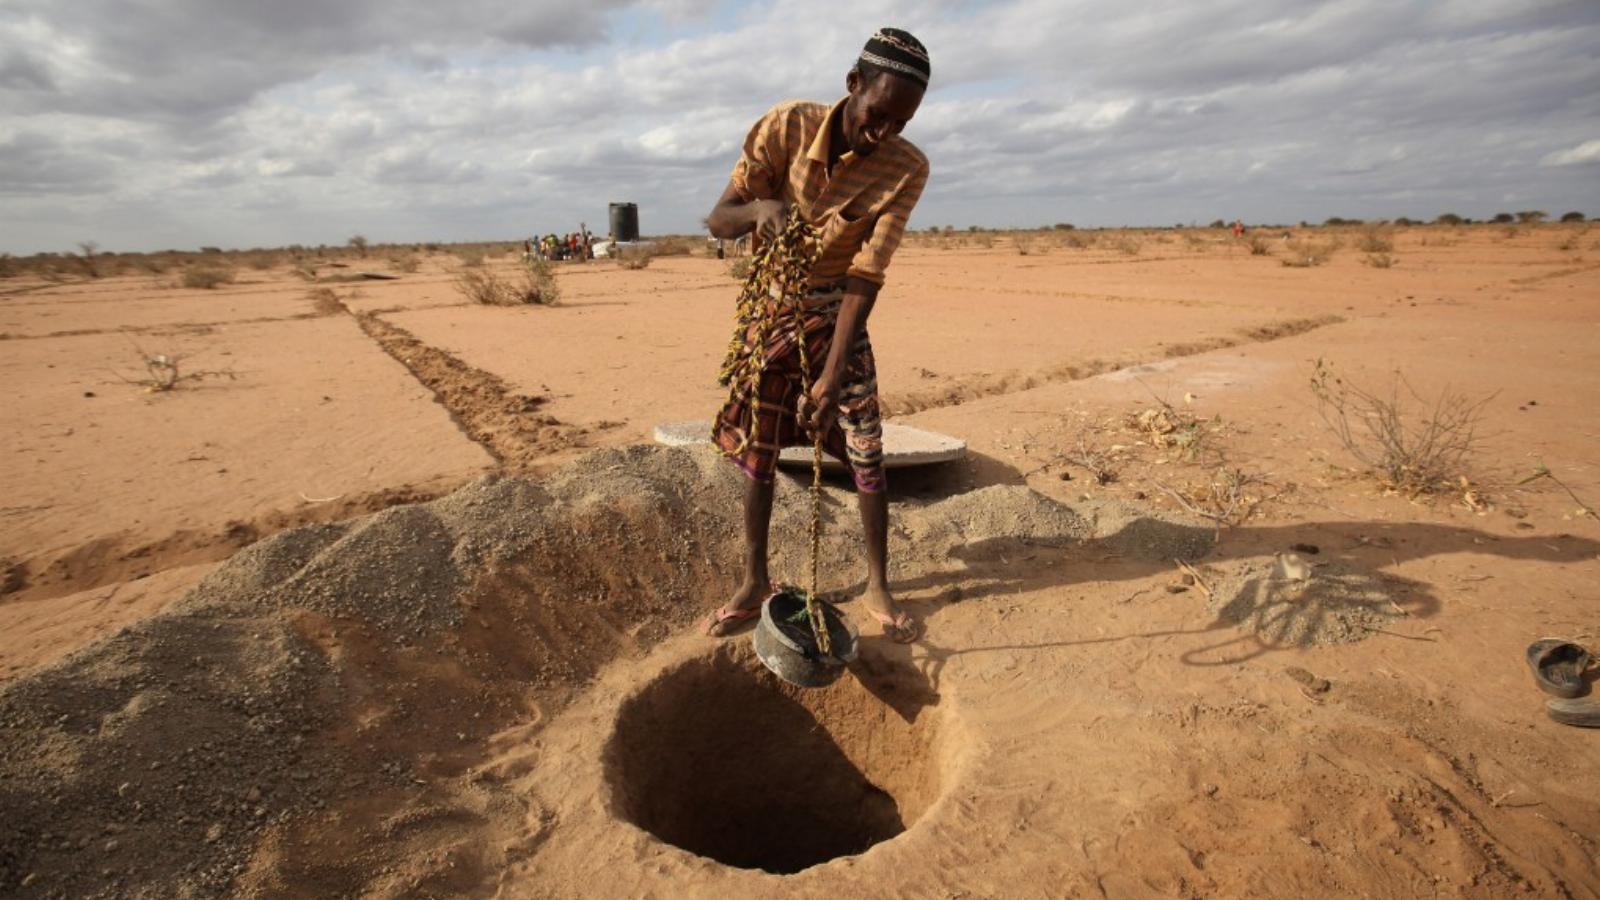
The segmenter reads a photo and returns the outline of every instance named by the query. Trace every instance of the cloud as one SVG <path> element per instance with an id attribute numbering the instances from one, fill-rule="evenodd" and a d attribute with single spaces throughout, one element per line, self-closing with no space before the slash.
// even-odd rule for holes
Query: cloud
<path id="1" fill-rule="evenodd" d="M 906 134 L 930 156 L 934 175 L 912 224 L 1163 223 L 1240 216 L 1255 221 L 1492 212 L 1507 193 L 1549 207 L 1600 201 L 1581 161 L 1596 158 L 1593 123 L 1600 114 L 1600 9 L 1591 2 L 1309 3 L 1279 0 L 1114 4 L 1053 0 L 852 0 L 783 0 L 745 7 L 680 0 L 611 0 L 582 4 L 348 0 L 339 4 L 89 0 L 67 6 L 43 0 L 10 0 L 0 17 L 0 250 L 57 249 L 90 237 L 109 247 L 337 242 L 356 231 L 376 241 L 486 238 L 600 223 L 608 200 L 639 201 L 645 231 L 692 231 L 721 190 L 747 128 L 772 103 L 798 96 L 831 101 L 842 94 L 844 73 L 871 27 L 894 23 L 918 33 L 933 54 L 934 87 Z"/>
<path id="2" fill-rule="evenodd" d="M 1600 162 L 1600 140 L 1590 140 L 1570 149 L 1551 153 L 1541 159 L 1541 164 L 1547 166 L 1572 166 Z"/>

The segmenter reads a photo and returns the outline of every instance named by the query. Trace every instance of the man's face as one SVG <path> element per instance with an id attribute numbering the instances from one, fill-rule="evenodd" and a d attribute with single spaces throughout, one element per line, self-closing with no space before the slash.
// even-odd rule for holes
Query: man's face
<path id="1" fill-rule="evenodd" d="M 859 72 L 853 69 L 847 75 L 848 98 L 842 116 L 845 137 L 850 150 L 858 155 L 870 155 L 881 142 L 901 132 L 917 111 L 924 94 L 924 88 L 912 80 L 891 74 L 878 75 L 869 82 L 863 81 Z"/>

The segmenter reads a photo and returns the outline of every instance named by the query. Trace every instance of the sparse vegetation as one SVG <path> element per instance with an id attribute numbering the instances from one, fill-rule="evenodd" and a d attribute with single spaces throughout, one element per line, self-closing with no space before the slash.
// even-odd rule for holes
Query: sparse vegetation
<path id="1" fill-rule="evenodd" d="M 134 348 L 145 370 L 145 375 L 130 378 L 117 374 L 123 381 L 142 387 L 149 393 L 164 393 L 174 390 L 183 384 L 208 378 L 225 377 L 232 381 L 238 376 L 231 370 L 203 370 L 183 371 L 183 356 L 163 353 L 150 354 L 135 343 Z"/>
<path id="2" fill-rule="evenodd" d="M 1560 216 L 1560 221 L 1564 223 L 1579 222 L 1584 222 L 1586 219 L 1585 214 L 1579 211 L 1570 211 Z"/>
<path id="3" fill-rule="evenodd" d="M 1523 224 L 1536 224 L 1541 222 L 1548 218 L 1548 213 L 1541 210 L 1525 210 L 1516 213 L 1517 221 Z"/>
<path id="4" fill-rule="evenodd" d="M 104 274 L 98 264 L 97 253 L 99 246 L 96 242 L 90 241 L 78 243 L 81 253 L 79 261 L 87 277 L 98 279 Z"/>
<path id="5" fill-rule="evenodd" d="M 518 274 L 513 277 L 502 277 L 486 267 L 463 268 L 456 273 L 455 284 L 459 292 L 475 302 L 488 305 L 556 305 L 559 300 L 559 289 L 548 262 L 534 259 L 518 267 Z"/>
<path id="6" fill-rule="evenodd" d="M 1247 244 L 1250 254 L 1258 256 L 1270 254 L 1270 243 L 1266 237 L 1262 234 L 1253 232 L 1247 237 Z"/>
<path id="7" fill-rule="evenodd" d="M 347 241 L 348 246 L 355 250 L 361 258 L 366 258 L 369 245 L 367 239 L 363 236 L 358 234 L 349 238 Z"/>
<path id="8" fill-rule="evenodd" d="M 1364 229 L 1356 243 L 1357 250 L 1368 253 L 1388 253 L 1394 250 L 1390 231 L 1383 227 L 1374 225 Z"/>
<path id="9" fill-rule="evenodd" d="M 730 262 L 728 267 L 729 273 L 734 279 L 742 282 L 748 277 L 752 267 L 752 262 L 750 257 L 746 256 L 742 256 L 734 259 Z"/>
<path id="10" fill-rule="evenodd" d="M 1374 268 L 1383 269 L 1391 268 L 1394 264 L 1395 260 L 1391 253 L 1381 252 L 1367 254 L 1364 260 L 1366 264 Z"/>
<path id="11" fill-rule="evenodd" d="M 1261 504 L 1282 494 L 1261 476 L 1224 463 L 1218 465 L 1211 470 L 1207 479 L 1197 484 L 1176 488 L 1159 481 L 1155 482 L 1157 488 L 1175 500 L 1179 506 L 1192 514 L 1216 523 L 1219 535 L 1222 528 L 1239 526 L 1245 523 Z"/>
<path id="12" fill-rule="evenodd" d="M 1311 387 L 1320 416 L 1347 450 L 1384 488 L 1411 497 L 1470 488 L 1467 469 L 1469 459 L 1476 449 L 1483 409 L 1493 396 L 1475 399 L 1447 388 L 1431 401 L 1417 393 L 1397 371 L 1386 393 L 1377 393 L 1351 383 L 1336 374 L 1331 364 L 1318 358 L 1312 374 Z"/>
<path id="13" fill-rule="evenodd" d="M 182 286 L 190 288 L 213 289 L 221 285 L 232 283 L 235 279 L 235 273 L 233 269 L 218 265 L 210 264 L 202 264 L 189 267 L 184 272 L 182 278 Z"/>
<path id="14" fill-rule="evenodd" d="M 420 261 L 417 255 L 413 253 L 397 253 L 388 258 L 389 265 L 393 270 L 404 273 L 416 273 L 420 266 Z"/>
<path id="15" fill-rule="evenodd" d="M 1336 248 L 1336 244 L 1328 241 L 1318 242 L 1303 240 L 1291 240 L 1285 245 L 1286 254 L 1280 259 L 1283 266 L 1306 268 L 1322 265 L 1330 259 Z"/>
<path id="16" fill-rule="evenodd" d="M 484 251 L 477 249 L 460 249 L 455 252 L 463 267 L 474 268 L 482 266 L 484 262 L 485 256 Z"/>
<path id="17" fill-rule="evenodd" d="M 1111 241 L 1111 247 L 1124 254 L 1132 256 L 1140 254 L 1141 246 L 1139 241 L 1129 234 L 1121 233 L 1116 238 Z"/>

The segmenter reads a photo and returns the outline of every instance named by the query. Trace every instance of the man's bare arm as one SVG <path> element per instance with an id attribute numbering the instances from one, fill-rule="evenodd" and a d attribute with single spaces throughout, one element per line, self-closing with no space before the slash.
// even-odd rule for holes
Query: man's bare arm
<path id="1" fill-rule="evenodd" d="M 706 219 L 707 228 L 713 237 L 725 239 L 736 239 L 755 230 L 764 236 L 774 235 L 781 231 L 787 215 L 787 205 L 781 200 L 744 200 L 731 181 Z"/>

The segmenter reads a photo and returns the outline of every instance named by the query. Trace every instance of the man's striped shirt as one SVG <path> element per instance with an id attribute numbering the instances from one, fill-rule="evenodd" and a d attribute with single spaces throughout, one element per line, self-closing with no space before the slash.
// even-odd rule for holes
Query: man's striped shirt
<path id="1" fill-rule="evenodd" d="M 888 265 L 902 238 L 911 212 L 922 192 L 930 170 L 926 157 L 914 145 L 897 135 L 882 142 L 865 158 L 847 150 L 835 164 L 830 178 L 827 166 L 834 112 L 844 100 L 832 107 L 809 101 L 789 101 L 775 106 L 756 123 L 745 140 L 742 156 L 732 172 L 732 183 L 743 200 L 780 199 L 796 207 L 820 233 L 823 250 L 810 278 L 814 286 L 837 282 L 849 274 L 883 285 Z"/>

